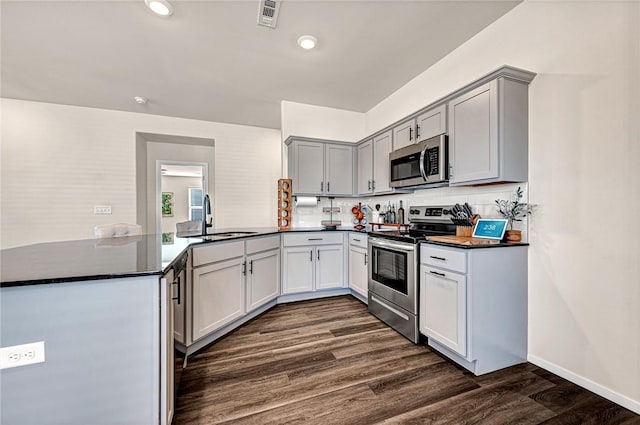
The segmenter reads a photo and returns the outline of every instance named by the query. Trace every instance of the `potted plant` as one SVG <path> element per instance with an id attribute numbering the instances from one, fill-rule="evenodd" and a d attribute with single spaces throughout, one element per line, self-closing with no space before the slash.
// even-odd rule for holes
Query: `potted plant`
<path id="1" fill-rule="evenodd" d="M 532 213 L 531 207 L 529 204 L 520 202 L 523 196 L 523 192 L 520 186 L 515 191 L 515 196 L 513 200 L 503 200 L 499 199 L 495 201 L 498 211 L 504 218 L 508 220 L 508 229 L 505 233 L 505 237 L 508 242 L 516 243 L 522 240 L 521 230 L 513 230 L 513 223 L 516 221 L 522 221 L 522 218 Z"/>

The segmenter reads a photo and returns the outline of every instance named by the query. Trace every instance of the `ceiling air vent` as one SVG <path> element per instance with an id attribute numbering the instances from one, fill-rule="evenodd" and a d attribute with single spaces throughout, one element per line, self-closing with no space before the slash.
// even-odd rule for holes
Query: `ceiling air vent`
<path id="1" fill-rule="evenodd" d="M 259 5 L 259 9 L 258 24 L 264 26 L 272 28 L 276 27 L 280 4 L 279 6 L 280 2 L 275 0 L 261 0 Z"/>

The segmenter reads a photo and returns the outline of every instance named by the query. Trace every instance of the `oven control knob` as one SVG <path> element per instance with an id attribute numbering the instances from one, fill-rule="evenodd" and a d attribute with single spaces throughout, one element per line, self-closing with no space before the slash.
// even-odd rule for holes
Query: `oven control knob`
<path id="1" fill-rule="evenodd" d="M 442 211 L 442 215 L 446 215 L 451 214 L 451 211 L 447 209 L 443 209 Z"/>

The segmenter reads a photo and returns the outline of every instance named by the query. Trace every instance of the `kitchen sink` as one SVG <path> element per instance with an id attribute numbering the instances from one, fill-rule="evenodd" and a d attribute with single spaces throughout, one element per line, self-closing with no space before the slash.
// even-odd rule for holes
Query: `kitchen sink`
<path id="1" fill-rule="evenodd" d="M 258 233 L 259 232 L 237 231 L 232 231 L 228 232 L 221 232 L 213 233 L 199 237 L 206 240 L 218 240 L 228 238 L 238 237 L 245 236 Z"/>
<path id="2" fill-rule="evenodd" d="M 225 232 L 215 233 L 211 234 L 214 236 L 223 237 L 234 237 L 248 235 L 252 234 L 256 234 L 258 232 L 238 231 L 236 232 Z"/>

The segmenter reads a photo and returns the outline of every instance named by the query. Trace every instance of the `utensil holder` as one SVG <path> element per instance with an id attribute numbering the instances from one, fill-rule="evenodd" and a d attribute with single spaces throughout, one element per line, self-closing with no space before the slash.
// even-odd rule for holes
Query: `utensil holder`
<path id="1" fill-rule="evenodd" d="M 467 237 L 471 237 L 473 232 L 473 226 L 457 226 L 456 229 L 456 236 Z"/>

